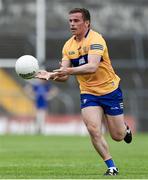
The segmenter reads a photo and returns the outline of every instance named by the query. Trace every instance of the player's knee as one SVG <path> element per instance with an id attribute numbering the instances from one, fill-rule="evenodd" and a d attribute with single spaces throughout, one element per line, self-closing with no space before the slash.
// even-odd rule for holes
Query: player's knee
<path id="1" fill-rule="evenodd" d="M 100 139 L 102 135 L 101 134 L 101 133 L 98 129 L 98 127 L 97 129 L 95 125 L 87 125 L 87 128 L 90 135 L 93 139 L 98 141 L 98 139 Z"/>
<path id="2" fill-rule="evenodd" d="M 113 140 L 118 141 L 122 141 L 124 138 L 124 133 L 120 132 L 115 132 L 117 133 L 113 133 L 111 136 Z"/>

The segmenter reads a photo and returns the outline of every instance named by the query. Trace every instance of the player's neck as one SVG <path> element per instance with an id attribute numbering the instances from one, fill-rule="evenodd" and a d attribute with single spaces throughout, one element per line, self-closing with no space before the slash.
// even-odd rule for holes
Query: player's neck
<path id="1" fill-rule="evenodd" d="M 75 36 L 76 41 L 81 41 L 85 36 L 86 38 L 86 34 L 88 34 L 89 28 L 87 28 L 84 32 L 80 34 Z"/>

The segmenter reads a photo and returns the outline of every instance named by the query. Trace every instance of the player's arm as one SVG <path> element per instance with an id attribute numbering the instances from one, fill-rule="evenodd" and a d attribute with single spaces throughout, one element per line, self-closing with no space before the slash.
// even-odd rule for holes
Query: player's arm
<path id="1" fill-rule="evenodd" d="M 61 67 L 60 69 L 54 70 L 54 72 L 58 72 L 59 76 L 62 75 L 60 76 L 64 75 L 62 76 L 67 75 L 75 75 L 88 74 L 95 73 L 99 66 L 100 60 L 101 60 L 101 56 L 100 55 L 90 54 L 92 55 L 88 55 L 88 63 L 77 67 Z"/>

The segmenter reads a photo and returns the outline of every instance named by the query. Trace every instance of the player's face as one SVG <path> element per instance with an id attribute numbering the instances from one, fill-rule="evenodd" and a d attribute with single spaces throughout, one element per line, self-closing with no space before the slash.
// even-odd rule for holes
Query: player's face
<path id="1" fill-rule="evenodd" d="M 77 36 L 82 35 L 85 33 L 88 28 L 88 21 L 84 21 L 84 20 L 81 13 L 77 12 L 79 13 L 74 13 L 69 15 L 69 21 L 70 27 L 72 34 Z"/>

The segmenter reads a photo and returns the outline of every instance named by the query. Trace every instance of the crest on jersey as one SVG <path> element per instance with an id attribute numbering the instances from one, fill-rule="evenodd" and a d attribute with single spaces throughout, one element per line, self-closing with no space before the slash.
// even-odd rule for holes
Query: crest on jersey
<path id="1" fill-rule="evenodd" d="M 83 51 L 86 55 L 88 53 L 88 49 L 85 45 L 83 48 Z"/>

